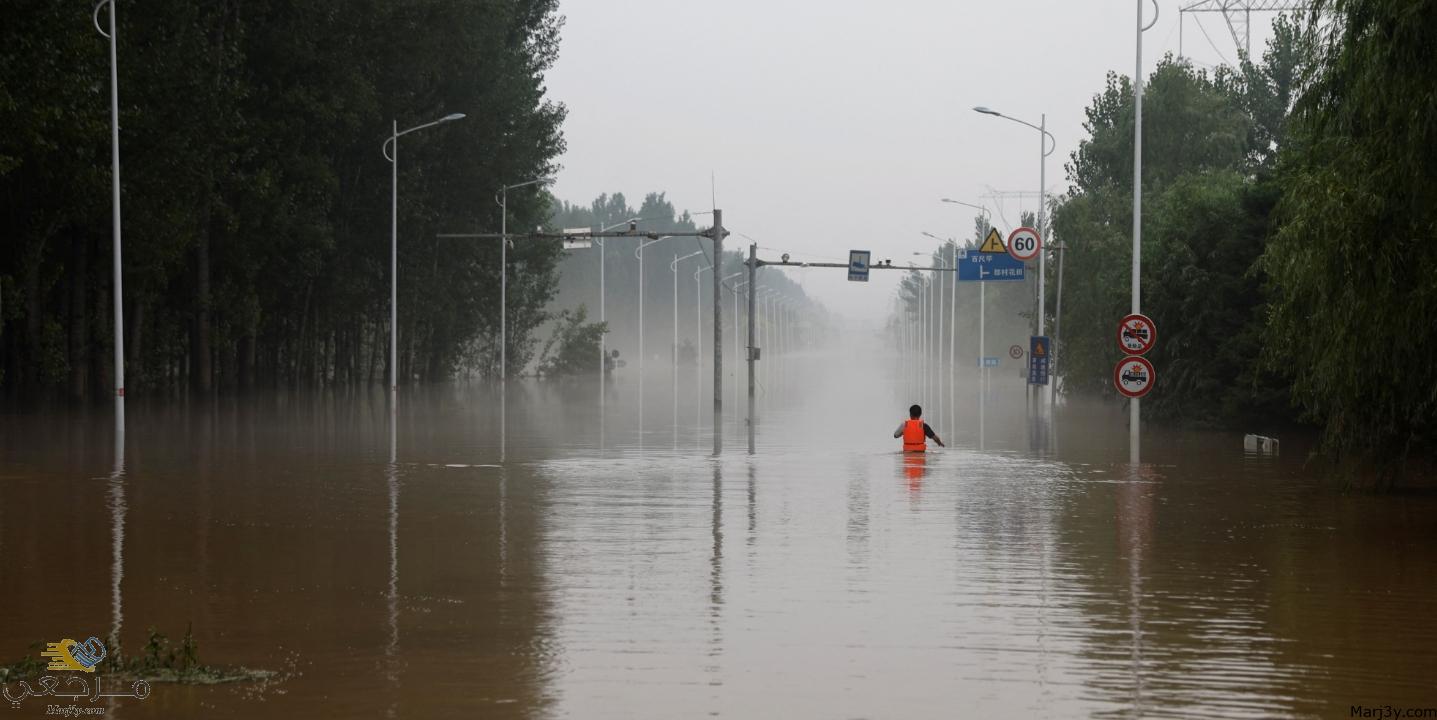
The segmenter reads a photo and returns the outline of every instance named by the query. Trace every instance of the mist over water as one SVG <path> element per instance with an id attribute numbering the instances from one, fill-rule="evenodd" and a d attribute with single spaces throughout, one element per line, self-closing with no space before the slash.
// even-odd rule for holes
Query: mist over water
<path id="1" fill-rule="evenodd" d="M 1301 438 L 1284 439 L 1282 456 L 1246 455 L 1239 434 L 1146 431 L 1141 466 L 1129 466 L 1123 407 L 1074 401 L 1057 407 L 1050 421 L 1033 422 L 1016 368 L 996 370 L 981 414 L 976 371 L 960 373 L 952 391 L 920 387 L 915 370 L 878 337 L 852 333 L 843 345 L 760 362 L 755 454 L 746 454 L 742 368 L 725 367 L 724 454 L 712 458 L 709 372 L 650 362 L 641 395 L 635 367 L 622 368 L 601 388 L 596 379 L 510 381 L 502 449 L 497 388 L 472 384 L 403 388 L 392 436 L 383 392 L 279 393 L 196 404 L 132 400 L 123 469 L 117 476 L 108 413 L 10 413 L 0 420 L 0 648 L 17 657 L 35 640 L 118 632 L 126 651 L 138 651 L 150 626 L 177 638 L 191 622 L 204 662 L 281 670 L 284 679 L 264 688 L 157 685 L 148 701 L 121 701 L 117 717 L 657 717 L 947 717 L 1019 712 L 1045 716 L 1335 717 L 1354 704 L 1430 705 L 1437 651 L 1437 619 L 1420 610 L 1437 594 L 1434 499 L 1341 496 L 1304 469 Z M 905 456 L 891 433 L 915 401 L 949 448 Z"/>

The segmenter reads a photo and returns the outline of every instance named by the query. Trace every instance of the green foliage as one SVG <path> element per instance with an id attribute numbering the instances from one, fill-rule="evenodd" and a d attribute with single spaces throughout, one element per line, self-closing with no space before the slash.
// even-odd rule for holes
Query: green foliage
<path id="1" fill-rule="evenodd" d="M 1265 277 L 1256 262 L 1265 248 L 1269 216 L 1279 190 L 1271 177 L 1272 149 L 1283 136 L 1285 110 L 1298 73 L 1299 36 L 1286 21 L 1279 21 L 1277 36 L 1261 64 L 1204 72 L 1169 57 L 1158 65 L 1144 89 L 1143 242 L 1142 308 L 1159 326 L 1159 341 L 1150 356 L 1158 370 L 1158 386 L 1145 402 L 1149 417 L 1187 424 L 1259 423 L 1284 417 L 1287 408 L 1283 378 L 1263 367 L 1260 359 L 1266 320 Z M 1072 188 L 1054 208 L 1054 234 L 1066 244 L 1063 331 L 1057 358 L 1068 390 L 1112 394 L 1111 371 L 1119 356 L 1114 337 L 1117 321 L 1131 309 L 1133 104 L 1130 81 L 1110 74 L 1106 87 L 1087 111 L 1090 138 L 1082 142 L 1068 167 Z M 1047 313 L 1056 313 L 1056 300 L 1050 292 Z"/>
<path id="2" fill-rule="evenodd" d="M 551 377 L 587 374 L 597 372 L 596 361 L 600 348 L 600 341 L 606 329 L 606 323 L 586 323 L 587 309 L 581 305 L 576 311 L 561 310 L 556 317 L 554 333 L 543 349 L 538 362 L 538 373 L 544 376 Z"/>
<path id="3" fill-rule="evenodd" d="M 1437 123 L 1437 46 L 1430 41 L 1437 31 L 1437 3 L 1432 0 L 1334 0 L 1320 3 L 1310 22 L 1317 62 L 1290 121 L 1291 140 L 1281 154 L 1283 186 L 1279 227 L 1263 259 L 1273 293 L 1268 360 L 1292 371 L 1294 396 L 1311 418 L 1323 423 L 1326 450 L 1360 483 L 1384 487 L 1400 480 L 1410 457 L 1437 449 L 1437 367 L 1429 360 L 1437 350 L 1437 243 Z"/>
<path id="4" fill-rule="evenodd" d="M 559 19 L 556 0 L 525 0 L 504 4 L 387 0 L 335 8 L 321 3 L 159 0 L 118 6 L 127 373 L 131 389 L 375 381 L 387 374 L 391 166 L 379 151 L 396 118 L 400 130 L 451 112 L 466 112 L 467 119 L 402 137 L 398 146 L 398 214 L 400 378 L 441 379 L 460 367 L 487 374 L 497 369 L 500 253 L 498 242 L 440 240 L 438 232 L 499 230 L 499 208 L 488 200 L 502 185 L 549 174 L 563 145 L 559 130 L 565 110 L 544 99 L 544 74 L 557 56 Z M 0 27 L 0 204 L 0 230 L 7 240 L 0 266 L 5 295 L 3 365 L 6 388 L 94 395 L 109 384 L 111 267 L 108 44 L 91 26 L 89 7 L 21 0 Z M 553 288 L 560 250 L 556 243 L 516 243 L 509 253 L 509 356 L 513 369 L 529 361 Z M 509 193 L 510 228 L 534 228 L 550 214 L 545 195 L 532 187 Z"/>

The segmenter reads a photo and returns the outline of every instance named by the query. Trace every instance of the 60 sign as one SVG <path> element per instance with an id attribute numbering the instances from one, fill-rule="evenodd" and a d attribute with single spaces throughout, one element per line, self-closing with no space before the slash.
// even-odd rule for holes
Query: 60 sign
<path id="1" fill-rule="evenodd" d="M 1021 262 L 1027 262 L 1037 258 L 1041 250 L 1042 243 L 1039 234 L 1035 229 L 1028 227 L 1021 227 L 1014 230 L 1008 237 L 1007 248 L 1010 256 Z"/>

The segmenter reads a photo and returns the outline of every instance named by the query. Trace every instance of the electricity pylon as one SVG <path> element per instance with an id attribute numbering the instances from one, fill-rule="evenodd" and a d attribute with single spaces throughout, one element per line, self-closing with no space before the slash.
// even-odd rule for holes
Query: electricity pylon
<path id="1" fill-rule="evenodd" d="M 1179 56 L 1183 54 L 1182 49 L 1183 39 L 1182 22 L 1187 14 L 1200 13 L 1222 13 L 1235 45 L 1247 56 L 1251 57 L 1251 17 L 1254 12 L 1283 12 L 1307 10 L 1311 3 L 1295 0 L 1196 0 L 1180 7 Z"/>

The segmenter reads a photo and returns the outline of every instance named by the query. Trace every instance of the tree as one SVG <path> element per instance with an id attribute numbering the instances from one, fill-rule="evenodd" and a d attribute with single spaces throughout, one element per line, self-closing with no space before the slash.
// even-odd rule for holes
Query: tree
<path id="1" fill-rule="evenodd" d="M 541 352 L 538 362 L 538 374 L 549 377 L 576 375 L 593 373 L 597 371 L 594 360 L 599 351 L 601 338 L 606 329 L 605 323 L 586 323 L 587 309 L 581 305 L 576 311 L 562 310 L 556 316 L 554 333 Z"/>
<path id="2" fill-rule="evenodd" d="M 1256 264 L 1267 242 L 1268 216 L 1276 199 L 1269 155 L 1282 134 L 1285 94 L 1295 83 L 1294 34 L 1282 30 L 1262 64 L 1203 72 L 1170 57 L 1158 64 L 1144 90 L 1143 310 L 1160 325 L 1160 341 L 1149 356 L 1158 369 L 1158 387 L 1145 403 L 1149 417 L 1193 424 L 1260 422 L 1287 414 L 1282 382 L 1260 362 L 1266 312 L 1262 268 Z M 1106 88 L 1087 111 L 1090 138 L 1082 142 L 1067 168 L 1073 186 L 1053 207 L 1054 232 L 1067 247 L 1061 367 L 1068 390 L 1111 393 L 1111 370 L 1118 357 L 1113 337 L 1117 321 L 1130 310 L 1133 103 L 1130 81 L 1110 74 Z M 1056 312 L 1056 299 L 1050 293 L 1047 313 Z"/>
<path id="3" fill-rule="evenodd" d="M 450 0 L 387 0 L 334 9 L 326 5 L 261 0 L 199 3 L 159 0 L 119 8 L 127 381 L 130 392 L 251 386 L 257 383 L 313 384 L 379 381 L 387 373 L 390 165 L 378 152 L 395 119 L 404 127 L 455 111 L 468 112 L 467 120 L 404 137 L 399 164 L 400 379 L 441 379 L 462 368 L 492 374 L 498 366 L 499 244 L 437 239 L 441 231 L 499 229 L 498 207 L 483 201 L 504 184 L 549 174 L 562 148 L 563 108 L 544 99 L 544 74 L 557 56 L 559 22 L 556 0 L 529 0 L 487 6 Z M 4 391 L 96 395 L 109 384 L 110 252 L 108 59 L 106 42 L 93 30 L 88 7 L 20 0 L 0 31 L 0 228 L 7 241 L 1 257 L 0 376 Z M 509 354 L 513 368 L 531 359 L 557 273 L 558 243 L 518 243 L 509 254 Z M 509 195 L 510 227 L 536 227 L 551 213 L 544 193 L 520 191 Z"/>
<path id="4" fill-rule="evenodd" d="M 1437 30 L 1437 0 L 1323 0 L 1309 19 L 1315 61 L 1288 125 L 1289 142 L 1280 152 L 1283 191 L 1279 209 L 1280 225 L 1262 258 L 1272 296 L 1268 360 L 1293 373 L 1293 395 L 1310 418 L 1322 424 L 1325 450 L 1340 470 L 1363 487 L 1388 488 L 1414 472 L 1413 458 L 1429 455 L 1437 446 L 1437 367 L 1424 359 L 1437 350 L 1437 244 L 1437 127 L 1429 121 L 1437 107 L 1437 47 L 1429 40 Z"/>

